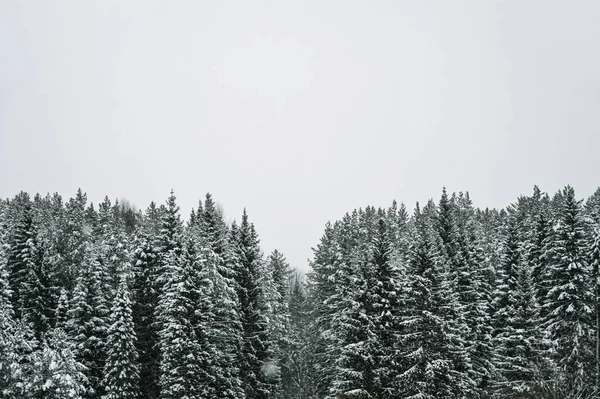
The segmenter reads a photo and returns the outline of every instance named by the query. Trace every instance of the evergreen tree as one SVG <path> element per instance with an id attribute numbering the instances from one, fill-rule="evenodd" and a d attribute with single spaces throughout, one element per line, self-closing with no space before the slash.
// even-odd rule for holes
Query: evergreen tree
<path id="1" fill-rule="evenodd" d="M 489 311 L 491 295 L 491 289 L 484 261 L 477 246 L 475 211 L 468 193 L 460 193 L 456 199 L 457 227 L 457 245 L 459 260 L 456 266 L 458 301 L 463 308 L 465 321 L 469 329 L 466 337 L 468 354 L 471 360 L 471 377 L 476 385 L 475 389 L 476 395 L 486 397 L 489 383 L 492 377 L 493 367 L 491 360 L 493 351 L 491 340 L 492 327 Z"/>
<path id="2" fill-rule="evenodd" d="M 170 195 L 167 200 L 167 204 L 160 218 L 160 228 L 158 238 L 156 244 L 160 258 L 172 257 L 171 252 L 174 252 L 174 255 L 177 255 L 181 252 L 183 228 L 179 212 L 180 209 L 176 202 L 176 198 L 172 189 Z M 160 274 L 163 275 L 162 271 Z"/>
<path id="3" fill-rule="evenodd" d="M 270 255 L 266 263 L 265 276 L 263 284 L 263 289 L 268 303 L 268 307 L 270 346 L 275 358 L 279 360 L 279 366 L 285 368 L 285 365 L 281 362 L 282 354 L 288 344 L 289 312 L 288 308 L 289 292 L 289 275 L 291 271 L 285 257 L 278 250 L 274 250 Z"/>
<path id="4" fill-rule="evenodd" d="M 590 383 L 593 354 L 591 341 L 593 302 L 593 294 L 589 286 L 590 279 L 585 251 L 586 247 L 583 222 L 581 215 L 581 203 L 575 199 L 573 187 L 567 186 L 556 199 L 559 212 L 553 239 L 549 249 L 548 291 L 544 305 L 546 317 L 544 323 L 555 346 L 555 356 L 557 364 L 565 379 L 565 384 L 570 387 L 582 386 Z"/>
<path id="5" fill-rule="evenodd" d="M 55 328 L 59 328 L 61 329 L 66 330 L 68 322 L 68 315 L 70 299 L 67 291 L 63 288 L 60 293 L 60 295 L 55 313 Z"/>
<path id="6" fill-rule="evenodd" d="M 18 318 L 22 317 L 25 299 L 25 296 L 29 289 L 31 267 L 34 261 L 35 253 L 35 239 L 37 233 L 34 226 L 32 210 L 29 195 L 25 193 L 22 193 L 14 199 L 14 210 L 17 214 L 12 229 L 12 233 L 9 238 L 7 254 L 6 255 L 7 268 L 10 276 L 8 281 L 11 285 L 12 299 L 12 304 L 15 314 Z"/>
<path id="7" fill-rule="evenodd" d="M 45 249 L 42 244 L 36 238 L 29 240 L 29 253 L 32 256 L 27 259 L 24 281 L 22 283 L 22 316 L 24 320 L 32 326 L 35 336 L 38 341 L 42 340 L 49 329 L 54 316 L 52 288 L 48 267 L 45 257 Z"/>
<path id="8" fill-rule="evenodd" d="M 210 302 L 210 314 L 212 319 L 208 334 L 212 337 L 215 352 L 219 354 L 214 361 L 214 390 L 217 396 L 224 398 L 239 398 L 244 395 L 239 372 L 239 356 L 242 340 L 242 330 L 239 312 L 239 305 L 236 291 L 235 272 L 236 256 L 228 236 L 228 229 L 221 212 L 217 207 L 211 195 L 207 194 L 205 198 L 204 207 L 200 200 L 196 214 L 196 230 L 198 235 L 197 239 L 203 253 L 204 263 L 202 270 L 206 282 L 211 282 L 204 285 L 207 291 L 205 295 Z"/>
<path id="9" fill-rule="evenodd" d="M 2 397 L 11 398 L 16 398 L 16 391 L 15 370 L 18 366 L 18 362 L 15 358 L 14 338 L 16 326 L 11 300 L 12 294 L 8 280 L 9 273 L 6 269 L 6 261 L 3 257 L 3 248 L 0 247 L 0 393 Z"/>
<path id="10" fill-rule="evenodd" d="M 25 398 L 38 393 L 31 390 L 31 382 L 36 378 L 36 352 L 39 344 L 28 325 L 22 321 L 16 320 L 12 320 L 5 315 L 11 314 L 10 308 L 0 308 L 0 321 L 2 329 L 0 332 L 0 356 L 0 392 L 3 398 L 12 399 L 18 399 Z"/>
<path id="11" fill-rule="evenodd" d="M 282 387 L 283 397 L 287 399 L 299 399 L 316 396 L 314 392 L 316 387 L 312 379 L 312 372 L 314 368 L 315 359 L 311 354 L 309 326 L 310 304 L 308 300 L 308 294 L 301 275 L 296 271 L 291 279 L 291 284 L 289 304 L 290 326 L 289 328 L 288 343 L 284 348 L 282 355 Z"/>
<path id="12" fill-rule="evenodd" d="M 308 349 L 313 362 L 310 374 L 318 397 L 323 397 L 328 394 L 335 372 L 335 363 L 339 356 L 339 348 L 336 342 L 336 336 L 337 330 L 335 324 L 337 320 L 335 317 L 342 306 L 344 296 L 343 283 L 345 279 L 340 244 L 337 239 L 339 225 L 337 221 L 334 225 L 328 223 L 325 227 L 325 231 L 318 246 L 314 251 L 315 255 L 311 265 L 313 271 L 308 275 L 311 294 L 308 299 L 310 306 L 310 317 L 311 321 L 308 331 L 310 345 Z"/>
<path id="13" fill-rule="evenodd" d="M 336 362 L 336 372 L 332 383 L 331 392 L 332 396 L 369 397 L 378 389 L 375 373 L 376 363 L 372 354 L 376 350 L 377 340 L 375 321 L 367 308 L 370 304 L 367 299 L 368 289 L 365 273 L 367 266 L 366 251 L 357 247 L 352 260 L 344 264 L 343 272 L 349 277 L 344 285 L 345 293 L 340 303 L 340 309 L 334 318 L 333 325 L 336 331 L 336 343 L 340 349 L 340 355 Z"/>
<path id="14" fill-rule="evenodd" d="M 526 261 L 523 257 L 517 230 L 518 220 L 514 214 L 509 222 L 504 255 L 497 286 L 494 297 L 494 323 L 495 329 L 494 334 L 495 352 L 494 359 L 498 377 L 495 386 L 496 397 L 511 397 L 521 395 L 531 394 L 539 383 L 540 373 L 543 369 L 541 361 L 543 355 L 542 348 L 543 338 L 539 329 L 540 319 L 529 268 Z"/>
<path id="15" fill-rule="evenodd" d="M 456 335 L 457 320 L 453 318 L 452 311 L 456 304 L 454 296 L 447 294 L 450 290 L 446 272 L 443 266 L 443 258 L 439 253 L 438 235 L 434 231 L 435 206 L 431 201 L 422 213 L 417 203 L 414 216 L 415 236 L 410 248 L 409 270 L 406 276 L 404 305 L 402 322 L 403 330 L 399 341 L 402 346 L 402 353 L 404 371 L 398 378 L 402 396 L 410 398 L 450 398 L 459 397 L 463 391 L 463 379 L 460 369 L 456 369 L 455 358 L 457 353 L 464 350 L 461 340 Z"/>
<path id="16" fill-rule="evenodd" d="M 383 219 L 379 219 L 376 235 L 373 240 L 373 247 L 370 261 L 367 298 L 369 311 L 372 315 L 374 323 L 376 339 L 378 344 L 374 353 L 375 363 L 374 374 L 375 372 L 376 386 L 374 396 L 380 398 L 393 398 L 398 396 L 394 381 L 399 371 L 399 364 L 398 349 L 396 345 L 401 330 L 398 315 L 401 306 L 400 299 L 399 279 L 397 266 L 392 263 L 392 253 L 391 242 L 386 223 Z"/>
<path id="17" fill-rule="evenodd" d="M 86 211 L 87 195 L 79 188 L 75 198 L 71 198 L 65 205 L 65 223 L 63 233 L 65 239 L 62 257 L 63 258 L 61 272 L 58 278 L 61 286 L 70 291 L 74 289 L 77 277 L 83 265 L 85 259 L 87 246 L 90 239 L 91 227 L 89 217 L 86 217 Z"/>
<path id="18" fill-rule="evenodd" d="M 241 347 L 240 336 L 241 327 L 238 317 L 237 304 L 233 290 L 230 286 L 230 282 L 221 274 L 219 266 L 222 259 L 211 250 L 205 248 L 201 250 L 200 267 L 198 276 L 199 298 L 196 310 L 199 316 L 196 323 L 197 335 L 205 351 L 205 362 L 209 365 L 210 377 L 206 381 L 213 396 L 223 398 L 243 398 L 244 394 L 239 377 L 237 365 L 237 351 Z"/>
<path id="19" fill-rule="evenodd" d="M 198 259 L 192 243 L 188 243 L 182 253 L 176 257 L 173 251 L 164 259 L 167 263 L 167 277 L 157 310 L 157 315 L 161 328 L 159 335 L 159 343 L 161 351 L 160 368 L 160 399 L 196 398 L 208 398 L 215 397 L 211 390 L 212 374 L 211 366 L 207 360 L 211 358 L 207 350 L 205 337 L 198 335 L 203 333 L 199 324 L 200 315 L 196 313 L 196 308 L 199 303 L 200 297 L 198 286 Z"/>
<path id="20" fill-rule="evenodd" d="M 533 242 L 530 249 L 530 261 L 532 270 L 532 274 L 536 296 L 538 303 L 543 306 L 545 303 L 549 287 L 546 286 L 549 276 L 549 257 L 545 254 L 552 242 L 553 234 L 550 217 L 547 212 L 542 210 L 537 217 L 537 221 L 534 228 L 535 234 Z M 542 306 L 542 315 L 546 315 Z M 546 197 L 546 202 L 549 201 Z M 548 250 L 548 255 L 551 253 Z"/>
<path id="21" fill-rule="evenodd" d="M 464 392 L 474 396 L 478 395 L 476 383 L 482 383 L 479 378 L 483 379 L 486 375 L 478 375 L 477 368 L 473 363 L 471 357 L 477 348 L 476 333 L 475 329 L 480 322 L 481 303 L 478 296 L 475 279 L 476 273 L 470 260 L 469 251 L 464 240 L 463 231 L 460 230 L 456 220 L 457 214 L 455 197 L 449 198 L 444 187 L 438 208 L 437 219 L 437 228 L 440 239 L 439 244 L 451 292 L 450 295 L 454 297 L 456 306 L 447 308 L 447 317 L 456 319 L 454 337 L 463 342 L 457 346 L 463 346 L 465 351 L 458 349 L 454 353 L 453 366 L 462 379 L 462 385 Z M 484 361 L 480 361 L 478 367 L 482 366 Z"/>
<path id="22" fill-rule="evenodd" d="M 589 246 L 589 255 L 591 267 L 591 272 L 594 301 L 594 325 L 595 357 L 595 385 L 596 389 L 600 389 L 600 223 L 594 231 Z"/>
<path id="23" fill-rule="evenodd" d="M 244 209 L 241 224 L 235 238 L 238 261 L 236 273 L 237 288 L 240 305 L 240 312 L 243 335 L 243 342 L 240 355 L 240 375 L 247 399 L 268 398 L 270 390 L 270 370 L 269 366 L 270 356 L 266 321 L 264 317 L 264 296 L 259 282 L 261 277 L 259 273 L 262 268 L 262 257 L 260 251 L 258 237 L 253 225 L 249 222 L 247 214 Z"/>
<path id="24" fill-rule="evenodd" d="M 87 399 L 100 399 L 104 393 L 102 383 L 103 374 L 107 353 L 106 343 L 109 311 L 104 289 L 107 278 L 107 273 L 98 255 L 91 248 L 87 253 L 84 267 L 81 271 L 77 281 L 68 315 L 69 319 L 67 326 L 68 334 L 72 336 L 75 344 L 76 359 L 86 368 L 87 383 L 85 397 Z"/>
<path id="25" fill-rule="evenodd" d="M 36 351 L 32 367 L 32 371 L 26 385 L 27 390 L 30 398 L 59 399 L 80 399 L 84 397 L 86 380 L 85 373 L 85 367 L 77 361 L 70 345 L 70 339 L 62 329 L 54 329 L 48 342 L 44 344 L 40 351 Z"/>
<path id="26" fill-rule="evenodd" d="M 135 399 L 139 397 L 139 370 L 137 362 L 138 358 L 136 347 L 136 340 L 132 315 L 131 303 L 127 279 L 122 277 L 111 312 L 106 345 L 107 349 L 107 358 L 104 369 L 104 377 L 103 382 L 105 393 L 102 399 Z"/>
<path id="27" fill-rule="evenodd" d="M 156 252 L 148 233 L 143 233 L 138 239 L 136 248 L 133 255 L 133 269 L 134 273 L 132 314 L 135 328 L 137 351 L 139 355 L 140 388 L 141 396 L 150 399 L 157 399 L 159 395 L 159 387 L 158 383 L 159 371 L 158 324 L 154 314 L 159 302 L 159 287 L 157 283 L 159 262 Z"/>

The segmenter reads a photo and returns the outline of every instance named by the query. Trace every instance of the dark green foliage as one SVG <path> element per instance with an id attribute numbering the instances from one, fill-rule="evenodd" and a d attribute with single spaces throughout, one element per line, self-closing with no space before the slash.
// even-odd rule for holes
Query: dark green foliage
<path id="1" fill-rule="evenodd" d="M 215 397 L 215 393 L 211 389 L 213 381 L 212 366 L 210 362 L 212 348 L 207 341 L 206 333 L 201 323 L 201 309 L 197 312 L 197 305 L 201 302 L 199 283 L 199 259 L 192 243 L 188 242 L 180 255 L 176 256 L 172 250 L 165 258 L 167 278 L 159 302 L 157 310 L 157 316 L 161 326 L 159 334 L 159 344 L 161 352 L 160 367 L 160 398 L 166 399 L 193 398 L 206 398 Z"/>
<path id="2" fill-rule="evenodd" d="M 403 330 L 400 341 L 403 361 L 403 371 L 399 378 L 399 389 L 398 394 L 406 397 L 439 398 L 454 398 L 461 389 L 461 379 L 453 363 L 454 352 L 461 350 L 453 334 L 452 324 L 457 321 L 449 318 L 451 307 L 456 306 L 452 296 L 448 296 L 449 286 L 438 249 L 437 238 L 433 225 L 434 206 L 431 202 L 422 214 L 417 204 L 414 218 L 415 236 L 410 248 L 409 264 L 404 284 L 406 292 L 401 322 Z"/>
<path id="3" fill-rule="evenodd" d="M 444 189 L 439 204 L 430 201 L 410 218 L 403 204 L 393 203 L 387 210 L 368 206 L 345 214 L 339 221 L 328 223 L 313 258 L 308 280 L 294 272 L 277 249 L 264 260 L 257 234 L 245 211 L 240 224 L 229 225 L 210 193 L 194 209 L 184 228 L 173 191 L 162 207 L 151 203 L 144 215 L 125 200 L 112 202 L 107 198 L 95 208 L 81 190 L 65 202 L 59 194 L 42 196 L 19 193 L 14 199 L 0 202 L 0 390 L 2 398 L 225 398 L 230 399 L 273 398 L 418 398 L 593 397 L 600 375 L 599 279 L 600 257 L 600 189 L 582 206 L 569 186 L 551 198 L 535 187 L 532 196 L 522 196 L 506 209 L 474 209 L 468 193 L 449 194 Z"/>
<path id="4" fill-rule="evenodd" d="M 497 287 L 494 293 L 494 361 L 497 374 L 497 378 L 494 384 L 496 394 L 505 397 L 532 394 L 540 383 L 545 369 L 544 358 L 544 337 L 539 327 L 541 323 L 530 271 L 519 244 L 517 228 L 519 215 L 511 215 L 507 228 L 505 251 L 501 267 L 498 271 Z"/>
<path id="5" fill-rule="evenodd" d="M 107 280 L 107 273 L 98 255 L 93 250 L 89 250 L 85 258 L 84 266 L 78 277 L 68 315 L 67 331 L 74 341 L 76 358 L 86 369 L 87 384 L 85 398 L 94 399 L 100 399 L 104 393 L 102 382 L 107 353 L 106 341 L 109 321 L 109 307 L 106 299 L 105 284 Z"/>
<path id="6" fill-rule="evenodd" d="M 566 187 L 558 198 L 555 230 L 549 248 L 549 266 L 547 287 L 549 287 L 544 305 L 546 315 L 544 323 L 556 348 L 555 360 L 567 386 L 580 386 L 592 383 L 592 374 L 589 365 L 593 355 L 590 332 L 592 327 L 593 307 L 593 292 L 590 288 L 590 278 L 583 221 L 581 215 L 581 204 L 575 199 L 573 187 Z"/>
<path id="7" fill-rule="evenodd" d="M 159 266 L 157 254 L 148 237 L 140 237 L 133 255 L 133 269 L 134 273 L 133 284 L 133 319 L 135 328 L 137 351 L 139 356 L 140 390 L 142 397 L 150 399 L 156 399 L 159 395 L 158 381 L 159 377 L 159 360 L 160 354 L 158 344 L 158 325 L 156 321 L 155 312 L 159 302 L 158 268 Z"/>
<path id="8" fill-rule="evenodd" d="M 104 373 L 103 385 L 106 393 L 103 399 L 137 399 L 140 393 L 139 384 L 139 378 L 138 355 L 136 347 L 136 339 L 132 314 L 132 307 L 127 279 L 123 277 L 118 288 L 110 315 L 107 336 L 107 356 Z"/>
<path id="9" fill-rule="evenodd" d="M 245 209 L 239 230 L 234 226 L 233 242 L 237 257 L 237 264 L 235 277 L 237 284 L 237 295 L 239 299 L 243 339 L 240 357 L 240 376 L 247 399 L 264 398 L 269 396 L 271 371 L 270 354 L 268 345 L 267 322 L 264 316 L 265 305 L 264 294 L 259 282 L 263 259 L 260 251 L 258 237 L 253 226 L 249 221 Z"/>

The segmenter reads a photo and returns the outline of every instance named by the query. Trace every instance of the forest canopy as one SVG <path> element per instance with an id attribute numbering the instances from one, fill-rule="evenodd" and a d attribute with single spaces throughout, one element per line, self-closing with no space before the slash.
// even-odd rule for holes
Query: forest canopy
<path id="1" fill-rule="evenodd" d="M 173 191 L 161 206 L 153 202 L 143 211 L 124 200 L 90 204 L 82 189 L 66 201 L 58 194 L 33 197 L 24 192 L 0 202 L 0 390 L 2 398 L 176 399 L 191 398 L 494 398 L 591 397 L 600 384 L 600 189 L 585 201 L 577 198 L 570 185 L 551 196 L 535 187 L 531 196 L 521 196 L 505 209 L 477 209 L 466 192 L 448 193 L 444 188 L 439 199 L 418 204 L 411 210 L 394 201 L 388 208 L 358 208 L 327 224 L 310 263 L 312 270 L 306 277 L 292 268 L 278 249 L 265 256 L 256 230 L 245 209 L 238 220 L 228 224 L 210 193 L 183 219 Z"/>

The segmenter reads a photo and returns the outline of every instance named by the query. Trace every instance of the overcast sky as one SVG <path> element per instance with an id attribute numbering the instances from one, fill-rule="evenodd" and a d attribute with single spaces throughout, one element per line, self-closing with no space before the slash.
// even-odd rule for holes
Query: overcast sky
<path id="1" fill-rule="evenodd" d="M 208 190 L 223 207 L 229 219 L 238 218 L 246 206 L 266 252 L 278 247 L 295 266 L 305 269 L 311 246 L 316 246 L 326 223 L 361 205 L 388 206 L 394 198 L 413 209 L 415 201 L 439 196 L 443 185 L 451 191 L 469 191 L 477 206 L 504 207 L 537 184 L 551 193 L 570 183 L 580 198 L 589 196 L 600 183 L 600 1 L 268 1 L 35 1 L 1 0 L 0 5 L 0 197 L 13 197 L 18 191 L 57 192 L 70 198 L 80 186 L 96 204 L 103 196 L 124 197 L 144 209 L 151 200 L 163 202 L 173 187 L 185 216 Z"/>

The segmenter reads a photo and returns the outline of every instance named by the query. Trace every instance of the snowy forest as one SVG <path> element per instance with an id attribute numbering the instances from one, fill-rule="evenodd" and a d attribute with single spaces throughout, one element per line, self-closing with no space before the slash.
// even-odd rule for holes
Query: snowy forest
<path id="1" fill-rule="evenodd" d="M 81 189 L 68 201 L 57 194 L 31 196 L 23 192 L 0 202 L 0 398 L 170 399 L 473 398 L 595 398 L 600 381 L 600 189 L 587 199 L 578 199 L 569 185 L 553 195 L 534 187 L 531 196 L 521 196 L 504 209 L 477 209 L 466 192 L 442 194 L 411 209 L 394 201 L 387 209 L 369 206 L 348 212 L 337 221 L 328 223 L 310 261 L 311 270 L 306 276 L 290 266 L 280 251 L 264 254 L 255 227 L 246 211 L 230 224 L 210 193 L 188 214 L 182 214 L 173 191 L 160 206 L 153 202 L 143 211 L 122 200 L 91 204 Z"/>

